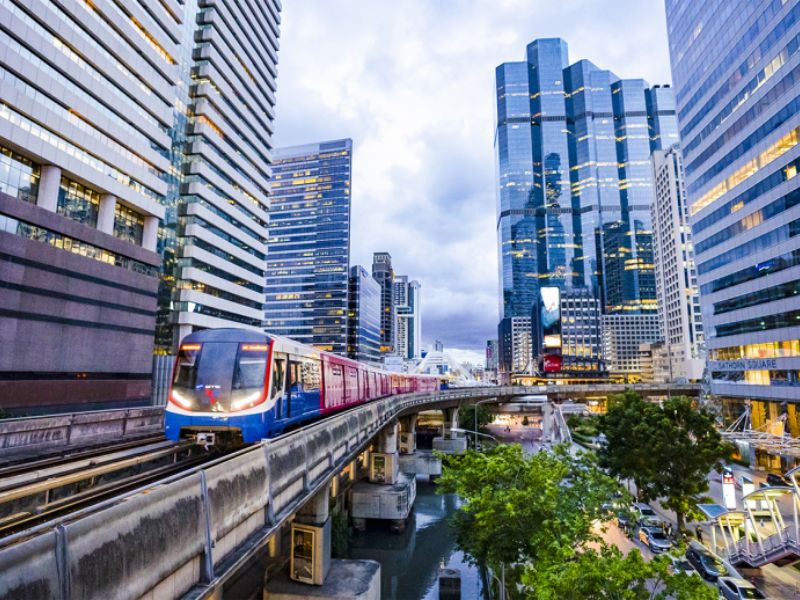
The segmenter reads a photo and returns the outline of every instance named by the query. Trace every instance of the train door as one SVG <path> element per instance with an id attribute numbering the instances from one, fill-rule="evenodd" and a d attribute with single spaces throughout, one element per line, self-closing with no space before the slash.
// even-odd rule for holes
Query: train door
<path id="1" fill-rule="evenodd" d="M 270 396 L 275 402 L 275 407 L 274 412 L 276 420 L 282 419 L 286 417 L 284 409 L 284 394 L 286 379 L 286 367 L 287 359 L 286 355 L 276 353 L 273 359 L 273 367 L 271 379 L 271 385 Z"/>
<path id="2" fill-rule="evenodd" d="M 286 394 L 286 399 L 287 405 L 286 412 L 288 417 L 295 417 L 303 412 L 302 386 L 300 374 L 301 370 L 301 363 L 292 356 L 289 361 L 289 365 L 287 377 L 288 383 Z"/>

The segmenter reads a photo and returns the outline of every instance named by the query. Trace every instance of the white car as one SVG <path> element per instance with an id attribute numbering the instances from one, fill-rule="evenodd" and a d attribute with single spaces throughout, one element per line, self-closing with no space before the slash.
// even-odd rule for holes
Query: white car
<path id="1" fill-rule="evenodd" d="M 722 597 L 728 600 L 754 600 L 766 598 L 755 586 L 745 579 L 732 577 L 720 577 L 717 582 L 718 588 Z"/>

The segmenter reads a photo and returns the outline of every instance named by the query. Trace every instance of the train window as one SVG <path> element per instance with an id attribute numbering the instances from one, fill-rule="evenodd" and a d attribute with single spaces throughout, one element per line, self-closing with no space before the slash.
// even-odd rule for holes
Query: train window
<path id="1" fill-rule="evenodd" d="M 173 382 L 175 386 L 192 389 L 194 388 L 196 382 L 197 372 L 196 368 L 197 359 L 200 353 L 201 344 L 193 344 L 191 345 L 185 345 L 180 348 Z"/>
<path id="2" fill-rule="evenodd" d="M 264 345 L 241 344 L 239 350 L 233 385 L 233 390 L 252 389 L 259 389 L 263 388 L 266 371 L 267 357 L 267 352 L 268 346 Z"/>
<path id="3" fill-rule="evenodd" d="M 305 359 L 301 365 L 301 377 L 303 385 L 303 389 L 306 391 L 316 390 L 320 388 L 320 366 L 319 361 L 312 359 Z"/>
<path id="4" fill-rule="evenodd" d="M 285 374 L 285 358 L 276 358 L 273 361 L 272 381 L 271 392 L 271 398 L 275 398 L 282 395 L 283 391 Z"/>

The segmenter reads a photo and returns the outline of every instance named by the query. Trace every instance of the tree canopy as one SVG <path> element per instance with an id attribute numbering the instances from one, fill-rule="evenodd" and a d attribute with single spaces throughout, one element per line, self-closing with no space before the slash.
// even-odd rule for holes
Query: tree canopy
<path id="1" fill-rule="evenodd" d="M 679 531 L 684 529 L 686 515 L 691 513 L 708 488 L 707 475 L 713 470 L 721 470 L 723 459 L 730 455 L 731 449 L 723 440 L 714 426 L 714 416 L 705 409 L 695 407 L 693 401 L 686 397 L 671 397 L 660 405 L 645 401 L 630 390 L 612 399 L 607 414 L 600 419 L 600 428 L 605 438 L 598 453 L 599 463 L 613 475 L 634 481 L 639 497 L 644 500 L 661 498 L 664 506 L 676 512 Z"/>
<path id="2" fill-rule="evenodd" d="M 714 598 L 714 594 L 704 595 L 699 577 L 687 583 L 689 576 L 670 576 L 665 562 L 645 563 L 636 550 L 626 557 L 602 541 L 598 524 L 610 518 L 609 501 L 619 489 L 618 483 L 600 469 L 591 454 L 572 455 L 564 445 L 526 457 L 519 445 L 502 445 L 487 453 L 468 452 L 461 456 L 449 456 L 439 484 L 440 491 L 458 494 L 464 501 L 455 518 L 456 538 L 469 561 L 491 568 L 496 573 L 504 568 L 509 598 L 553 599 L 570 598 L 632 599 L 667 598 L 653 593 L 667 592 L 675 598 Z M 678 595 L 683 584 L 700 591 L 694 595 Z"/>

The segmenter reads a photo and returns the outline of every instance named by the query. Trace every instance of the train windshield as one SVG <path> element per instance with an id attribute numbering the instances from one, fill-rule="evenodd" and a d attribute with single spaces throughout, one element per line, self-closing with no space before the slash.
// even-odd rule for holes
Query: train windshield
<path id="1" fill-rule="evenodd" d="M 218 412 L 243 410 L 264 400 L 264 386 L 268 355 L 268 344 L 241 344 L 233 342 L 214 342 L 202 344 L 190 344 L 181 346 L 177 361 L 172 390 L 172 398 L 175 403 L 189 410 Z"/>

